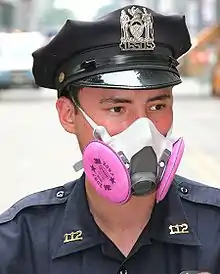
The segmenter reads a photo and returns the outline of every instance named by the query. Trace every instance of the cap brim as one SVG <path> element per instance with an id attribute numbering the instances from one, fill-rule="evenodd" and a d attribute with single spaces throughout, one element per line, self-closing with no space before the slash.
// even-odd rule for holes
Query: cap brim
<path id="1" fill-rule="evenodd" d="M 75 82 L 72 84 L 77 86 L 92 87 L 115 88 L 126 89 L 157 89 L 164 88 L 177 85 L 182 82 L 179 76 L 171 71 L 162 70 L 138 69 L 134 69 L 132 70 L 115 72 L 100 74 L 93 76 L 91 76 Z"/>

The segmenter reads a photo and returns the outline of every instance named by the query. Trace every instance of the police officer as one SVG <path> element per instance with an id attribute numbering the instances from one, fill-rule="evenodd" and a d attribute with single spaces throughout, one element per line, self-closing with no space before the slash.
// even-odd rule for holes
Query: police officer
<path id="1" fill-rule="evenodd" d="M 172 87 L 181 83 L 177 67 L 177 59 L 189 50 L 191 43 L 184 16 L 164 16 L 145 7 L 133 5 L 117 10 L 93 22 L 81 22 L 68 20 L 61 30 L 49 44 L 33 53 L 34 60 L 33 71 L 37 85 L 58 90 L 57 108 L 61 124 L 66 131 L 77 136 L 82 153 L 82 160 L 74 166 L 76 170 L 85 169 L 82 177 L 65 185 L 28 196 L 14 205 L 0 217 L 0 274 L 71 274 L 111 274 L 115 273 L 128 274 L 168 274 L 208 272 L 215 274 L 220 274 L 220 191 L 176 175 L 175 174 L 184 150 L 184 139 L 172 136 L 173 113 L 172 108 Z"/>

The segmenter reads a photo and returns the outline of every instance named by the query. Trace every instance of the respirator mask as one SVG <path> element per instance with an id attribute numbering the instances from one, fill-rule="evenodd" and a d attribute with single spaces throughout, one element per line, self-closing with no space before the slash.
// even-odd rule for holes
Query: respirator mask
<path id="1" fill-rule="evenodd" d="M 93 133 L 94 139 L 84 148 L 82 160 L 74 165 L 75 172 L 83 168 L 88 180 L 100 195 L 112 202 L 118 204 L 124 204 L 130 199 L 132 195 L 137 196 L 147 195 L 156 191 L 156 202 L 162 201 L 166 195 L 171 185 L 183 154 L 184 148 L 184 142 L 182 138 L 170 139 L 170 132 L 165 136 L 160 133 L 155 126 L 152 121 L 144 117 L 138 119 L 130 125 L 127 129 L 120 133 L 113 136 L 110 136 L 105 127 L 98 125 L 79 107 L 78 108 L 93 129 Z"/>

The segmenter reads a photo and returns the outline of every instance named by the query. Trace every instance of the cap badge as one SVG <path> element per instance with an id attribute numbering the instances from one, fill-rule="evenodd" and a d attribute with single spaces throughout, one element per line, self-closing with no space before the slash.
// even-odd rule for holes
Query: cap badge
<path id="1" fill-rule="evenodd" d="M 65 78 L 65 75 L 62 71 L 59 75 L 59 79 L 58 77 L 60 83 L 62 83 L 63 82 Z"/>
<path id="2" fill-rule="evenodd" d="M 128 9 L 128 13 L 124 10 L 121 11 L 120 21 L 121 29 L 121 40 L 120 47 L 122 51 L 139 51 L 154 50 L 155 46 L 154 39 L 153 16 L 149 13 L 148 13 L 146 8 L 143 8 L 143 11 L 142 11 L 134 6 L 130 9 Z"/>

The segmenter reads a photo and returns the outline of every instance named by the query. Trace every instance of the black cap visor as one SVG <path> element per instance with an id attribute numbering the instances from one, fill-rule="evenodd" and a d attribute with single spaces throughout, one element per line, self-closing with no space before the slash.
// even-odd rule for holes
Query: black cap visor
<path id="1" fill-rule="evenodd" d="M 84 87 L 96 87 L 105 88 L 126 89 L 157 89 L 169 87 L 174 86 L 181 83 L 180 77 L 176 73 L 169 71 L 165 71 L 145 69 L 136 69 L 132 70 L 115 72 L 100 74 L 93 76 L 71 83 L 73 86 Z"/>
<path id="2" fill-rule="evenodd" d="M 102 57 L 104 58 L 99 57 L 92 59 L 88 59 L 87 56 L 81 56 L 80 60 L 71 60 L 62 66 L 57 73 L 56 82 L 57 90 L 61 93 L 67 86 L 71 84 L 75 86 L 86 87 L 101 87 L 112 88 L 135 89 L 157 89 L 175 85 L 181 83 L 181 80 L 177 68 L 178 62 L 170 56 L 165 56 L 158 54 L 150 54 L 138 53 L 134 55 L 128 53 L 125 55 L 116 55 L 108 58 Z M 106 53 L 110 53 L 106 49 Z"/>

